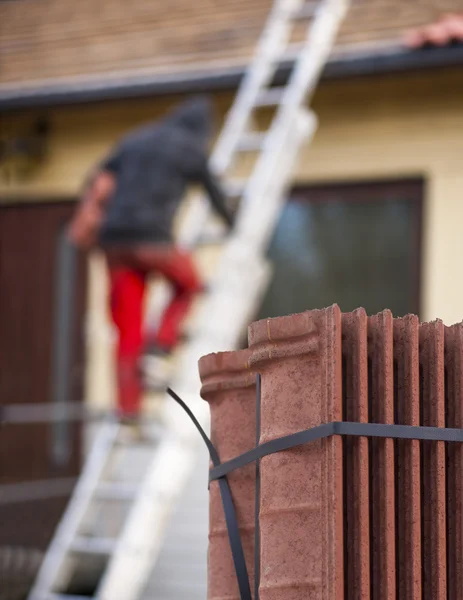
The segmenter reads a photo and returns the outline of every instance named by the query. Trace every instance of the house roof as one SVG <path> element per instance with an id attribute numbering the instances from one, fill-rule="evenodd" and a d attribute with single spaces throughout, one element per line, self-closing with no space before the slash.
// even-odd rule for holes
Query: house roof
<path id="1" fill-rule="evenodd" d="M 109 89 L 121 97 L 129 88 L 131 96 L 140 93 L 142 88 L 153 93 L 159 85 L 166 91 L 176 90 L 181 82 L 202 81 L 203 88 L 211 78 L 237 83 L 249 59 L 273 0 L 195 0 L 173 0 L 169 2 L 147 2 L 143 0 L 79 0 L 3 0 L 0 5 L 0 107 L 33 103 L 35 99 L 44 103 L 72 98 L 76 101 L 105 98 Z M 380 61 L 402 53 L 404 49 L 402 41 L 404 30 L 423 26 L 437 18 L 442 12 L 457 9 L 462 0 L 416 0 L 412 3 L 395 0 L 354 0 L 340 34 L 332 62 L 338 65 L 338 70 L 354 61 L 378 57 Z M 451 53 L 440 53 L 446 62 Z"/>

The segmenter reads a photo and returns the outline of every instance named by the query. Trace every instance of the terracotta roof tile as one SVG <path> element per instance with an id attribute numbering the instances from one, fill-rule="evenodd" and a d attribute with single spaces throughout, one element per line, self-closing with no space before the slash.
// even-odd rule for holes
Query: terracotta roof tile
<path id="1" fill-rule="evenodd" d="M 404 36 L 404 44 L 410 48 L 421 48 L 431 46 L 446 46 L 455 43 L 459 43 L 463 42 L 463 13 L 459 14 L 454 14 L 450 13 L 444 15 L 436 22 L 407 31 Z"/>

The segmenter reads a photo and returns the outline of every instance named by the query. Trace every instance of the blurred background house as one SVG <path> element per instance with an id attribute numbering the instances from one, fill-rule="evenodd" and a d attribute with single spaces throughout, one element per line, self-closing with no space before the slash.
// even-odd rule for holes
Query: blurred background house
<path id="1" fill-rule="evenodd" d="M 462 8 L 459 0 L 354 0 L 313 103 L 320 125 L 313 144 L 301 153 L 288 201 L 269 251 L 275 275 L 260 312 L 262 317 L 325 306 L 336 301 L 345 312 L 361 305 L 371 313 L 389 306 L 397 317 L 413 311 L 426 320 L 439 317 L 449 324 L 462 319 L 463 283 L 459 276 L 463 245 L 461 233 L 463 176 L 463 18 L 451 12 Z M 56 303 L 59 267 L 56 258 L 63 226 L 71 213 L 85 175 L 119 137 L 130 128 L 163 115 L 170 107 L 192 93 L 211 93 L 221 124 L 263 25 L 272 0 L 218 2 L 214 0 L 163 2 L 87 0 L 0 0 L 0 404 L 50 401 L 57 386 L 59 343 Z M 64 431 L 48 425 L 5 426 L 0 432 L 0 544 L 45 548 L 78 472 L 80 459 L 79 426 L 72 426 L 64 433 L 69 443 L 64 455 L 56 452 Z M 94 253 L 87 266 L 82 256 L 76 270 L 75 322 L 68 336 L 74 349 L 67 384 L 73 398 L 100 409 L 112 405 L 111 329 L 105 311 L 106 278 L 102 258 Z M 220 247 L 201 247 L 196 256 L 205 274 L 212 272 Z M 52 498 L 41 498 L 39 481 L 68 477 L 68 487 L 59 484 Z M 198 518 L 198 546 L 204 554 L 206 512 Z M 288 52 L 276 77 L 281 84 L 289 74 L 292 52 Z M 250 168 L 252 156 L 236 167 L 241 176 Z M 256 126 L 263 126 L 270 113 L 263 112 Z M 198 599 L 205 591 L 198 583 Z"/>

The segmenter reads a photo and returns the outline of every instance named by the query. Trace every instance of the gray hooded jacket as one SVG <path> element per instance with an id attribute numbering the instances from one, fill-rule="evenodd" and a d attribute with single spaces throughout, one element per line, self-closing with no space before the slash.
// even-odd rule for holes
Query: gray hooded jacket
<path id="1" fill-rule="evenodd" d="M 117 185 L 109 204 L 100 235 L 101 245 L 128 243 L 168 243 L 172 241 L 172 231 L 174 216 L 190 183 L 198 183 L 203 185 L 217 213 L 231 226 L 232 220 L 225 204 L 224 194 L 210 172 L 208 165 L 207 147 L 212 131 L 212 112 L 208 99 L 200 98 L 186 102 L 160 122 L 136 130 L 125 137 L 101 167 L 115 173 Z"/>

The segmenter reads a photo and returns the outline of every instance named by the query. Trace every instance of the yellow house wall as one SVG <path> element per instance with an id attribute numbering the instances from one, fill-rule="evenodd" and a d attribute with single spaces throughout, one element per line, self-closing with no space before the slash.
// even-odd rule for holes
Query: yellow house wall
<path id="1" fill-rule="evenodd" d="M 463 281 L 460 275 L 463 247 L 462 225 L 463 221 L 463 73 L 451 69 L 437 72 L 325 83 L 316 94 L 314 105 L 320 124 L 312 145 L 303 149 L 294 174 L 295 183 L 303 184 L 393 179 L 420 176 L 426 181 L 423 239 L 422 316 L 426 320 L 441 317 L 446 324 L 460 321 L 463 316 Z M 0 202 L 43 197 L 61 199 L 75 196 L 87 171 L 127 129 L 162 115 L 180 97 L 169 97 L 107 104 L 56 109 L 49 114 L 52 126 L 48 159 L 29 182 L 6 186 L 0 182 Z M 89 290 L 87 396 L 92 403 L 102 406 L 109 404 L 112 395 L 112 363 L 108 349 L 113 337 L 105 314 L 106 278 L 102 258 L 95 254 L 90 263 L 90 285 Z M 16 131 L 32 120 L 32 113 L 1 117 L 4 131 Z M 222 118 L 232 99 L 229 93 L 215 95 L 219 114 Z M 215 262 L 215 253 L 204 251 L 196 258 L 207 272 Z M 238 165 L 237 171 L 243 173 L 252 162 L 248 160 Z"/>

